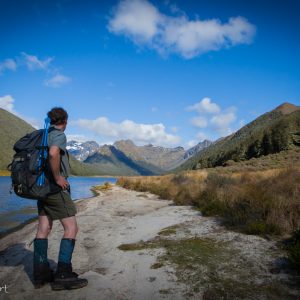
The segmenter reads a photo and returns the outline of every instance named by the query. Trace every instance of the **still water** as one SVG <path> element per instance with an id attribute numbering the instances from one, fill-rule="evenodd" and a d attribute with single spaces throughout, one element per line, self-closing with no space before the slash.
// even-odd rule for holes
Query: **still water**
<path id="1" fill-rule="evenodd" d="M 10 193 L 11 185 L 11 181 L 10 177 L 3 176 L 2 178 L 0 175 L 0 234 L 19 225 L 27 221 L 32 218 L 37 216 L 36 201 L 37 200 L 33 200 L 21 198 L 15 195 L 14 192 Z M 116 183 L 116 178 L 80 177 L 71 177 L 67 180 L 70 182 L 72 199 L 74 200 L 92 197 L 94 195 L 91 189 L 92 186 L 105 184 L 105 182 Z"/>

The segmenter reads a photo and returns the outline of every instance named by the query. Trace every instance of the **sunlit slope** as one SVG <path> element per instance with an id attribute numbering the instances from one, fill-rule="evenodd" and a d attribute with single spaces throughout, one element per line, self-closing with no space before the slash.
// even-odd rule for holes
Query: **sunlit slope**
<path id="1" fill-rule="evenodd" d="M 235 133 L 219 140 L 190 159 L 173 171 L 193 169 L 196 169 L 226 165 L 232 161 L 243 161 L 271 154 L 280 152 L 284 150 L 293 149 L 300 146 L 300 107 L 287 103 L 285 103 L 270 112 L 264 114 L 242 128 Z"/>

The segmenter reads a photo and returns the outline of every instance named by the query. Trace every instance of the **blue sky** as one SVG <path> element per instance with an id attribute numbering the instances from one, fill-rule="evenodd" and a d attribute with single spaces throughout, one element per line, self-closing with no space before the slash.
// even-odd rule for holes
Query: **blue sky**
<path id="1" fill-rule="evenodd" d="M 85 140 L 95 140 L 101 144 L 123 139 L 131 139 L 138 145 L 151 144 L 169 147 L 181 146 L 188 148 L 205 139 L 214 140 L 237 130 L 243 125 L 284 102 L 300 105 L 300 1 L 293 0 L 277 1 L 214 1 L 170 1 L 134 0 L 116 1 L 29 1 L 0 0 L 0 106 L 23 118 L 39 128 L 48 110 L 54 106 L 63 106 L 69 113 L 69 124 L 66 132 L 68 139 Z"/>

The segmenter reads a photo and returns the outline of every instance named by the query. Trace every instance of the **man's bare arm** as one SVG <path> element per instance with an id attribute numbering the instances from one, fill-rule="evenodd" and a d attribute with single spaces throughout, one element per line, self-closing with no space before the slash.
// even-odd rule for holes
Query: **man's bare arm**
<path id="1" fill-rule="evenodd" d="M 52 173 L 54 177 L 55 181 L 63 190 L 68 188 L 69 184 L 67 180 L 62 176 L 60 174 L 60 158 L 61 160 L 60 148 L 56 146 L 51 146 L 49 150 L 49 161 Z"/>

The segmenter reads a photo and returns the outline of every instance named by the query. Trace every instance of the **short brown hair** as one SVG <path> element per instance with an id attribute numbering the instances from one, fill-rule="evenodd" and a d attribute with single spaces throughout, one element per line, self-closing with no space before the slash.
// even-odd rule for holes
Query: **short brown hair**
<path id="1" fill-rule="evenodd" d="M 64 123 L 68 118 L 68 114 L 63 108 L 59 107 L 53 107 L 47 114 L 51 121 L 49 122 L 53 125 L 59 125 Z"/>

